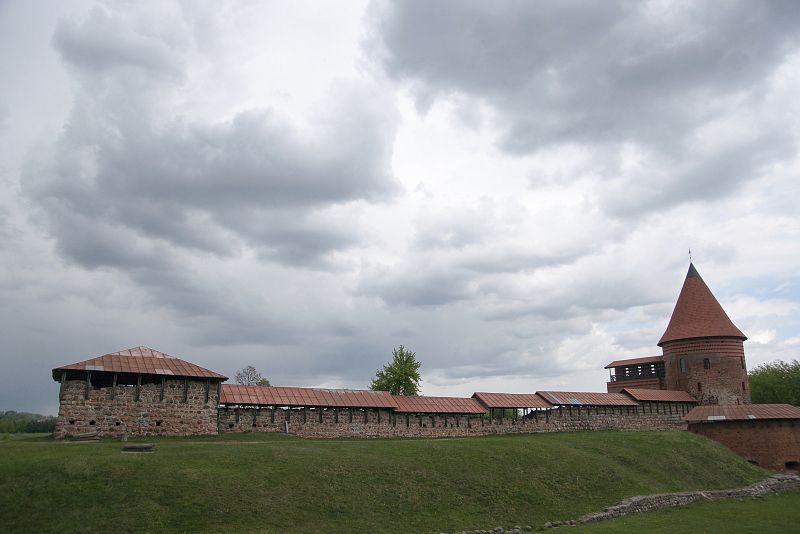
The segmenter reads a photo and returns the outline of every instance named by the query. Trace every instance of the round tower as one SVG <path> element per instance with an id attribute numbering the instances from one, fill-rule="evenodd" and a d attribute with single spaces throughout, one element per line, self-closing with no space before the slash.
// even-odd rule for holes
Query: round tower
<path id="1" fill-rule="evenodd" d="M 732 322 L 691 263 L 668 326 L 657 345 L 662 346 L 665 369 L 666 389 L 687 391 L 702 404 L 738 404 L 751 403 L 743 343 L 747 338 Z"/>

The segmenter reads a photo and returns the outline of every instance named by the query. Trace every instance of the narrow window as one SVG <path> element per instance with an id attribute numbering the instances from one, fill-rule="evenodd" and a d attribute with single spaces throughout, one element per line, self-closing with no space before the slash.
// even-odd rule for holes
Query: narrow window
<path id="1" fill-rule="evenodd" d="M 685 372 L 687 371 L 687 367 L 686 358 L 681 357 L 679 361 L 680 370 L 681 372 Z"/>
<path id="2" fill-rule="evenodd" d="M 744 381 L 740 384 L 742 384 L 742 389 L 744 393 L 746 390 L 745 382 Z"/>
<path id="3" fill-rule="evenodd" d="M 745 369 L 745 361 L 743 356 L 739 359 L 741 359 L 741 365 L 742 369 Z"/>
<path id="4" fill-rule="evenodd" d="M 708 358 L 704 358 L 703 361 L 703 366 L 706 370 L 710 369 L 710 359 Z"/>
<path id="5" fill-rule="evenodd" d="M 697 386 L 698 392 L 702 392 L 702 385 L 699 381 L 697 384 Z"/>

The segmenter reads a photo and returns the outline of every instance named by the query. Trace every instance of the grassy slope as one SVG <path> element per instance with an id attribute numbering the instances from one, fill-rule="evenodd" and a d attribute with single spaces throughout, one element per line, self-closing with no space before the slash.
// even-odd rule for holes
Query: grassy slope
<path id="1" fill-rule="evenodd" d="M 727 534 L 746 533 L 759 533 L 800 532 L 800 493 L 794 493 L 737 501 L 722 501 L 698 504 L 683 508 L 679 508 L 649 513 L 584 526 L 567 530 L 574 533 L 585 532 L 590 534 L 644 532 L 651 534 L 684 532 L 701 533 L 714 533 L 723 531 Z"/>
<path id="2" fill-rule="evenodd" d="M 45 439 L 0 441 L 0 526 L 11 531 L 63 532 L 246 531 L 280 532 L 295 527 L 307 532 L 418 532 L 531 524 L 540 525 L 549 520 L 572 518 L 604 507 L 631 495 L 680 490 L 744 486 L 766 475 L 715 443 L 690 433 L 610 433 L 594 432 L 441 440 L 306 441 L 281 435 L 229 435 L 224 438 L 160 439 L 154 454 L 121 454 L 119 442 L 63 443 Z"/>

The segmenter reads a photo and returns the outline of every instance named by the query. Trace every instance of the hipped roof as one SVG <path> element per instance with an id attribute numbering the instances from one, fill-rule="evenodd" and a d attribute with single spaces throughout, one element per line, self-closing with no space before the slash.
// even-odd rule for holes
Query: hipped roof
<path id="1" fill-rule="evenodd" d="M 670 341 L 708 337 L 732 337 L 744 340 L 748 338 L 734 325 L 692 264 L 690 264 L 685 280 L 666 330 L 658 343 L 659 347 Z"/>
<path id="2" fill-rule="evenodd" d="M 160 375 L 164 375 L 180 377 L 205 378 L 216 380 L 227 380 L 227 377 L 176 357 L 142 346 L 132 348 L 107 354 L 87 360 L 53 369 L 53 379 L 59 381 L 63 371 L 75 370 L 84 371 Z"/>

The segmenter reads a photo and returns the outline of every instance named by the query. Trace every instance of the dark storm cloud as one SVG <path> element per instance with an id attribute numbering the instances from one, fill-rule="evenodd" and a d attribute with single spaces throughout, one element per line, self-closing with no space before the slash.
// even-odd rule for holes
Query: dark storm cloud
<path id="1" fill-rule="evenodd" d="M 244 244 L 253 248 L 272 261 L 297 266 L 324 268 L 327 254 L 353 246 L 360 239 L 358 224 L 338 216 L 335 226 L 324 210 L 358 200 L 386 199 L 399 189 L 390 171 L 391 145 L 394 129 L 393 110 L 340 86 L 335 89 L 312 125 L 300 127 L 265 109 L 241 111 L 228 120 L 215 121 L 163 117 L 166 109 L 155 95 L 170 95 L 182 82 L 173 78 L 162 79 L 152 74 L 182 72 L 181 38 L 122 20 L 97 8 L 82 23 L 62 22 L 52 42 L 67 63 L 78 66 L 75 102 L 61 139 L 51 148 L 45 147 L 30 160 L 23 181 L 23 192 L 42 209 L 41 214 L 63 255 L 85 266 L 137 267 L 153 260 L 153 266 L 165 260 L 165 249 L 172 246 L 226 257 L 237 253 Z"/>
<path id="2" fill-rule="evenodd" d="M 665 169 L 679 168 L 678 178 L 645 172 L 620 178 L 616 192 L 624 195 L 630 185 L 650 191 L 618 207 L 610 197 L 603 199 L 611 211 L 624 215 L 698 198 L 713 198 L 728 194 L 743 182 L 754 177 L 765 162 L 786 156 L 794 149 L 790 125 L 750 124 L 756 135 L 746 143 L 737 139 L 710 154 L 696 149 L 698 129 L 729 114 L 757 108 L 765 97 L 765 83 L 790 53 L 797 51 L 800 34 L 800 5 L 793 1 L 705 3 L 613 2 L 413 2 L 379 3 L 373 9 L 373 31 L 369 44 L 391 77 L 407 82 L 424 108 L 438 97 L 465 94 L 496 109 L 503 148 L 510 153 L 530 153 L 560 145 L 586 146 L 594 153 L 595 167 L 609 166 L 604 179 L 617 178 L 623 171 L 610 163 L 623 145 L 633 143 L 651 152 Z"/>

